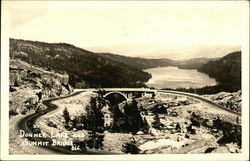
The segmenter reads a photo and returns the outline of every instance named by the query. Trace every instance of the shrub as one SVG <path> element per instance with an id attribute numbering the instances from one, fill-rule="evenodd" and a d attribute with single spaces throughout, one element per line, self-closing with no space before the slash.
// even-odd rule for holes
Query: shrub
<path id="1" fill-rule="evenodd" d="M 163 125 L 164 126 L 160 121 L 159 115 L 156 113 L 153 119 L 154 119 L 154 122 L 152 122 L 152 127 L 156 129 L 162 129 Z"/>
<path id="2" fill-rule="evenodd" d="M 46 124 L 51 127 L 57 128 L 57 125 L 50 121 Z"/>
<path id="3" fill-rule="evenodd" d="M 66 107 L 63 112 L 63 116 L 65 120 L 65 123 L 68 124 L 70 120 L 69 112 L 68 111 Z"/>
<path id="4" fill-rule="evenodd" d="M 201 127 L 199 126 L 203 123 L 203 119 L 198 115 L 197 115 L 193 112 L 191 116 L 190 121 L 193 123 L 190 123 L 194 126 Z"/>
<path id="5" fill-rule="evenodd" d="M 141 151 L 137 146 L 135 143 L 134 139 L 132 142 L 125 143 L 122 147 L 122 151 L 125 153 L 135 154 L 139 154 L 140 150 Z"/>
<path id="6" fill-rule="evenodd" d="M 189 125 L 187 128 L 187 132 L 191 134 L 196 134 L 196 129 L 194 129 L 193 130 L 192 125 Z"/>
<path id="7" fill-rule="evenodd" d="M 14 87 L 18 87 L 21 86 L 21 79 L 19 75 L 17 74 L 14 81 Z"/>
<path id="8" fill-rule="evenodd" d="M 14 87 L 10 86 L 9 88 L 9 92 L 15 92 L 16 90 Z"/>
<path id="9" fill-rule="evenodd" d="M 21 113 L 21 114 L 25 115 L 28 110 L 25 108 L 24 108 Z"/>
<path id="10" fill-rule="evenodd" d="M 64 127 L 65 129 L 69 130 L 69 131 L 73 129 L 73 127 L 68 124 L 65 124 Z"/>
<path id="11" fill-rule="evenodd" d="M 17 110 L 11 109 L 9 112 L 9 116 L 13 116 L 19 114 L 15 111 Z"/>

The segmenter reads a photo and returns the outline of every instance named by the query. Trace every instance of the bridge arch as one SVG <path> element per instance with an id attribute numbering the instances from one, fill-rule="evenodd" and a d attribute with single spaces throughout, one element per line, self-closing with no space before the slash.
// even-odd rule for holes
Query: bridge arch
<path id="1" fill-rule="evenodd" d="M 123 92 L 118 92 L 114 91 L 116 92 L 109 92 L 104 95 L 103 98 L 109 101 L 111 105 L 119 104 L 120 103 L 129 99 L 128 98 L 125 94 L 121 93 Z"/>
<path id="2" fill-rule="evenodd" d="M 121 95 L 127 100 L 128 99 L 126 95 L 121 92 L 110 92 L 106 93 L 103 97 L 105 98 L 109 95 L 113 94 L 117 94 Z"/>

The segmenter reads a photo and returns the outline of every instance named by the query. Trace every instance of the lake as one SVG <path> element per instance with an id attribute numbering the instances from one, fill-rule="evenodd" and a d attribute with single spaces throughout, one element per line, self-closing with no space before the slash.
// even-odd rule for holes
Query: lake
<path id="1" fill-rule="evenodd" d="M 152 77 L 146 84 L 150 87 L 159 88 L 181 88 L 179 87 L 186 88 L 190 88 L 188 87 L 197 88 L 195 87 L 200 88 L 200 87 L 216 85 L 216 83 L 215 79 L 211 78 L 206 74 L 196 71 L 198 70 L 179 69 L 178 67 L 170 66 L 168 67 L 162 67 L 152 68 L 144 70 L 144 71 L 149 73 L 153 76 Z"/>

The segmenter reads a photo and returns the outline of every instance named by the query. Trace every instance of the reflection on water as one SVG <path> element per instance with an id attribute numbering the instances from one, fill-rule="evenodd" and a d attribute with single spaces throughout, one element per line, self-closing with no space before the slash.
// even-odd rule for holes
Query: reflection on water
<path id="1" fill-rule="evenodd" d="M 162 88 L 190 88 L 188 87 L 197 88 L 195 87 L 200 88 L 200 87 L 216 85 L 216 83 L 215 79 L 210 78 L 207 74 L 202 73 L 195 70 L 180 69 L 177 67 L 169 66 L 171 67 L 165 67 L 151 68 L 143 71 L 150 73 L 153 77 L 146 83 L 149 87 Z"/>

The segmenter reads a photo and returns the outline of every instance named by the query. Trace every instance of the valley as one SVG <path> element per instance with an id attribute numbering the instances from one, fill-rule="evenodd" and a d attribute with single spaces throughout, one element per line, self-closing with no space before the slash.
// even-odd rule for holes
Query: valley
<path id="1" fill-rule="evenodd" d="M 144 71 L 151 68 L 175 66 L 181 69 L 187 69 L 196 70 L 205 74 L 208 74 L 211 79 L 215 79 L 218 85 L 207 85 L 206 88 L 202 88 L 201 90 L 209 93 L 214 90 L 213 94 L 223 91 L 230 92 L 235 92 L 241 89 L 241 51 L 232 52 L 221 58 L 194 58 L 186 60 L 156 59 L 150 59 L 135 57 L 130 57 L 109 53 L 96 53 L 82 49 L 66 43 L 48 43 L 42 42 L 14 39 L 10 38 L 10 59 L 19 59 L 25 62 L 45 69 L 49 71 L 52 71 L 63 74 L 68 74 L 69 78 L 69 84 L 75 88 L 110 88 L 114 87 L 121 88 L 134 87 L 132 88 L 143 87 L 147 87 L 146 83 L 152 78 L 152 75 Z M 215 71 L 215 67 L 219 69 Z M 169 87 L 161 87 L 165 89 Z M 222 71 L 228 71 L 226 73 Z"/>
<path id="2" fill-rule="evenodd" d="M 69 44 L 61 43 L 48 43 L 14 39 L 10 39 L 10 60 L 9 64 L 10 76 L 9 96 L 10 138 L 10 154 L 58 154 L 62 153 L 73 154 L 162 154 L 197 153 L 241 153 L 241 147 L 241 92 L 240 75 L 241 52 L 231 53 L 221 58 L 211 59 L 204 58 L 176 61 L 169 59 L 150 59 L 129 57 L 107 53 L 96 53 L 79 48 Z M 46 137 L 18 137 L 18 130 L 22 130 L 28 134 Z M 118 89 L 108 97 L 105 93 L 105 89 Z M 149 83 L 158 79 L 158 87 Z M 220 75 L 224 70 L 229 71 L 221 79 Z M 157 76 L 152 72 L 155 68 L 159 70 Z M 121 93 L 129 89 L 134 89 L 129 93 Z M 213 65 L 219 70 L 216 74 L 213 69 Z M 148 90 L 157 91 L 156 93 L 147 93 Z M 15 147 L 23 147 L 20 151 Z M 160 69 L 169 69 L 164 72 Z M 169 90 L 160 90 L 165 88 Z"/>

